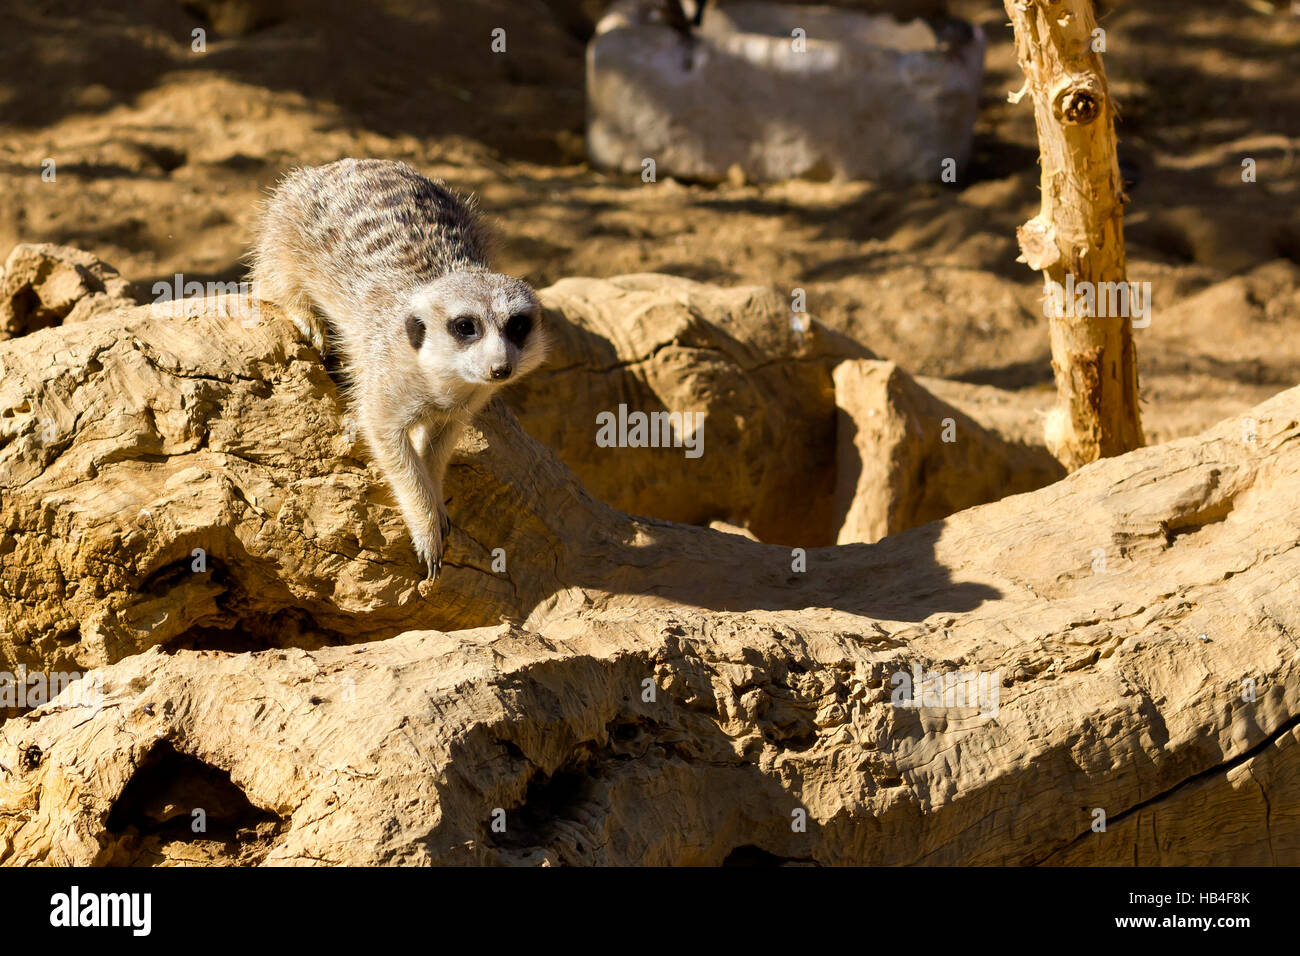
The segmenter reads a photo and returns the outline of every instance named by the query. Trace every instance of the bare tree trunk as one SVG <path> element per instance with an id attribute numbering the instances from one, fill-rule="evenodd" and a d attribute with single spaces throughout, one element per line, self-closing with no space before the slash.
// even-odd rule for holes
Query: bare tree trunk
<path id="1" fill-rule="evenodd" d="M 1033 100 L 1041 157 L 1041 211 L 1017 231 L 1023 260 L 1059 288 L 1090 288 L 1095 296 L 1092 314 L 1079 314 L 1066 294 L 1051 297 L 1066 307 L 1049 318 L 1052 359 L 1059 403 L 1049 416 L 1045 432 L 1049 449 L 1070 471 L 1099 458 L 1121 454 L 1144 444 L 1138 404 L 1136 355 L 1127 306 L 1120 315 L 1108 314 L 1104 283 L 1127 283 L 1122 226 L 1123 193 L 1117 160 L 1113 105 L 1101 61 L 1091 0 L 1003 0 L 1015 32 L 1018 59 L 1026 78 L 1025 88 L 1010 98 L 1016 103 L 1027 91 Z M 1128 303 L 1126 284 L 1121 302 Z"/>

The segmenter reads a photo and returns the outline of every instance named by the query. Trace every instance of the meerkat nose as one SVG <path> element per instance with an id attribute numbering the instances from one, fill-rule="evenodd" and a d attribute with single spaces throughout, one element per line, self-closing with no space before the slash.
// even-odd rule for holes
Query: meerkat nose
<path id="1" fill-rule="evenodd" d="M 508 363 L 505 363 L 491 367 L 490 374 L 493 380 L 502 380 L 508 378 L 512 372 L 512 365 Z"/>

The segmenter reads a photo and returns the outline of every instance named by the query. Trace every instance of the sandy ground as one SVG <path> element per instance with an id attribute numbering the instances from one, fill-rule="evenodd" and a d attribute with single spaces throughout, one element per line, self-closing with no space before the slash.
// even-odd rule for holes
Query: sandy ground
<path id="1" fill-rule="evenodd" d="M 1031 107 L 1005 102 L 1021 82 L 1000 3 L 957 2 L 953 10 L 981 24 L 991 39 L 974 161 L 959 184 L 883 190 L 861 182 L 709 186 L 604 174 L 583 161 L 583 52 L 596 0 L 352 3 L 112 1 L 89 5 L 38 1 L 8 4 L 0 51 L 0 255 L 19 241 L 52 241 L 91 250 L 146 287 L 179 271 L 199 280 L 239 278 L 256 201 L 287 168 L 361 155 L 400 158 L 480 194 L 499 236 L 499 265 L 544 286 L 564 276 L 660 271 L 723 284 L 761 283 L 806 290 L 809 312 L 914 372 L 1017 389 L 1048 406 L 1051 378 L 1039 280 L 1016 259 L 1014 228 L 1037 210 L 1037 156 Z M 1144 418 L 1152 441 L 1194 431 L 1300 380 L 1300 17 L 1235 0 L 1103 4 L 1109 77 L 1121 108 L 1121 160 L 1132 182 L 1126 224 L 1130 279 L 1153 283 L 1153 322 L 1138 334 Z M 489 53 L 490 31 L 507 29 L 508 54 Z M 1257 160 L 1257 183 L 1242 183 L 1242 158 Z M 39 172 L 44 159 L 55 160 L 56 181 L 44 183 Z M 205 53 L 190 46 L 195 28 L 207 30 Z"/>

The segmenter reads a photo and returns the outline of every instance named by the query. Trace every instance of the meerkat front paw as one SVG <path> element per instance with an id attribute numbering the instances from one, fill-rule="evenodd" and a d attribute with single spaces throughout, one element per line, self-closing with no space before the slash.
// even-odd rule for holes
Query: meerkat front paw
<path id="1" fill-rule="evenodd" d="M 440 505 L 433 520 L 424 528 L 411 528 L 412 542 L 417 555 L 426 568 L 426 578 L 431 581 L 436 580 L 440 574 L 448 536 L 450 531 L 450 523 L 446 511 Z"/>
<path id="2" fill-rule="evenodd" d="M 417 556 L 426 567 L 426 578 L 431 581 L 436 580 L 440 573 L 444 543 L 444 539 L 440 528 L 436 524 L 426 529 L 411 529 L 412 543 Z"/>

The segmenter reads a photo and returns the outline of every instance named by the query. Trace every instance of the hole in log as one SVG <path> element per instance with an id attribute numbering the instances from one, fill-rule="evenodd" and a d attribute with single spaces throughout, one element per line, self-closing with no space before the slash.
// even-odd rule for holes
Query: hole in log
<path id="1" fill-rule="evenodd" d="M 584 802 L 588 778 L 581 770 L 573 767 L 562 767 L 550 776 L 538 771 L 529 782 L 524 803 L 506 812 L 507 824 L 505 833 L 490 833 L 489 840 L 494 846 L 514 848 L 549 844 L 557 822 L 581 815 L 579 809 Z"/>
<path id="2" fill-rule="evenodd" d="M 178 751 L 167 741 L 154 747 L 127 783 L 109 813 L 104 827 L 112 843 L 100 865 L 147 866 L 171 862 L 254 863 L 265 857 L 283 823 L 274 813 L 255 807 L 226 772 Z"/>
<path id="3" fill-rule="evenodd" d="M 755 845 L 743 845 L 732 850 L 723 861 L 722 866 L 744 868 L 779 867 L 788 861 Z"/>

